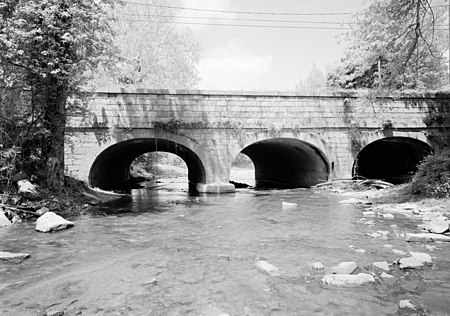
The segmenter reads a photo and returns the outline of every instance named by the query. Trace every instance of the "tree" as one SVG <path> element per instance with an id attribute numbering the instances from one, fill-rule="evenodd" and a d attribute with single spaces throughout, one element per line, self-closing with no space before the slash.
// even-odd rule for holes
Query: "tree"
<path id="1" fill-rule="evenodd" d="M 317 68 L 316 64 L 313 64 L 312 67 L 307 76 L 304 80 L 300 80 L 298 84 L 296 85 L 295 89 L 297 93 L 314 94 L 326 90 L 327 86 L 327 78 L 325 73 L 321 70 Z"/>
<path id="2" fill-rule="evenodd" d="M 91 86 L 96 89 L 120 87 L 143 88 L 184 89 L 194 88 L 198 82 L 197 67 L 200 55 L 200 49 L 198 44 L 194 39 L 190 30 L 179 28 L 173 23 L 176 16 L 174 10 L 163 6 L 161 0 L 144 0 L 137 3 L 125 3 L 120 6 L 116 6 L 112 14 L 117 18 L 113 26 L 116 34 L 114 41 L 115 45 L 118 49 L 118 54 L 96 77 Z"/>
<path id="3" fill-rule="evenodd" d="M 39 149 L 37 151 L 46 183 L 50 189 L 60 190 L 64 183 L 64 138 L 68 96 L 79 88 L 87 78 L 87 69 L 94 68 L 105 60 L 111 53 L 112 33 L 109 24 L 108 9 L 112 4 L 113 0 L 5 0 L 0 3 L 0 85 L 3 96 L 16 88 L 29 90 L 29 103 L 12 103 L 7 105 L 14 108 L 23 107 L 25 111 L 20 113 L 27 125 L 26 132 L 30 131 L 32 127 L 39 127 L 40 133 Z"/>
<path id="4" fill-rule="evenodd" d="M 330 85 L 345 88 L 373 88 L 377 87 L 391 89 L 437 89 L 445 82 L 446 76 L 445 58 L 444 54 L 448 47 L 448 32 L 442 32 L 443 28 L 438 26 L 446 21 L 446 6 L 431 5 L 431 0 L 373 0 L 371 5 L 359 15 L 348 36 L 349 45 L 339 65 L 328 74 Z"/>

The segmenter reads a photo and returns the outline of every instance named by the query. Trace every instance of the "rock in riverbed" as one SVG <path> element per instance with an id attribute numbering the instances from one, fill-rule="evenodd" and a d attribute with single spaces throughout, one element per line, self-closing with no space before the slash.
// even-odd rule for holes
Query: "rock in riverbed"
<path id="1" fill-rule="evenodd" d="M 312 265 L 313 270 L 319 271 L 320 270 L 324 270 L 324 267 L 322 263 L 320 262 L 314 262 Z"/>
<path id="2" fill-rule="evenodd" d="M 399 315 L 428 315 L 428 313 L 421 304 L 418 303 L 411 300 L 405 300 L 407 299 L 399 301 L 398 308 Z"/>
<path id="3" fill-rule="evenodd" d="M 375 280 L 373 276 L 369 274 L 365 273 L 358 273 L 357 275 L 341 274 L 330 274 L 326 275 L 322 278 L 322 282 L 327 285 L 344 286 L 357 286 L 362 285 L 367 283 L 371 283 L 375 282 Z"/>
<path id="4" fill-rule="evenodd" d="M 8 262 L 20 262 L 29 257 L 29 254 L 23 253 L 16 253 L 4 252 L 0 252 L 0 260 Z"/>
<path id="5" fill-rule="evenodd" d="M 284 202 L 283 200 L 282 205 L 282 209 L 285 210 L 297 208 L 297 203 Z"/>
<path id="6" fill-rule="evenodd" d="M 355 271 L 358 267 L 356 263 L 352 261 L 350 262 L 343 262 L 339 264 L 339 265 L 332 268 L 332 273 L 335 274 L 341 274 L 345 275 L 346 274 L 350 274 Z"/>
<path id="7" fill-rule="evenodd" d="M 417 234 L 411 233 L 407 233 L 406 236 L 406 241 L 409 242 L 436 242 L 434 241 L 450 242 L 450 236 L 444 235 L 444 234 L 424 233 L 415 233 Z"/>
<path id="8" fill-rule="evenodd" d="M 12 224 L 8 218 L 7 218 L 5 214 L 1 209 L 0 211 L 0 227 L 11 226 Z"/>
<path id="9" fill-rule="evenodd" d="M 385 261 L 381 261 L 383 262 L 375 262 L 372 264 L 374 268 L 385 271 L 390 271 L 390 269 L 389 264 Z"/>
<path id="10" fill-rule="evenodd" d="M 444 221 L 432 221 L 423 225 L 423 228 L 431 233 L 442 234 L 448 231 L 449 231 L 449 224 L 450 222 L 446 220 L 442 220 Z"/>
<path id="11" fill-rule="evenodd" d="M 52 212 L 47 212 L 38 218 L 36 222 L 36 227 L 34 228 L 38 231 L 43 232 L 50 232 L 69 228 L 74 226 L 74 223 L 64 219 L 64 218 Z"/>
<path id="12" fill-rule="evenodd" d="M 416 252 L 410 252 L 410 255 L 414 258 L 423 263 L 432 263 L 432 258 L 429 254 Z"/>
<path id="13" fill-rule="evenodd" d="M 279 276 L 280 274 L 280 270 L 266 261 L 257 261 L 255 265 L 258 269 L 259 270 L 270 275 L 271 276 Z"/>
<path id="14" fill-rule="evenodd" d="M 419 268 L 423 267 L 423 263 L 419 260 L 413 257 L 405 257 L 407 258 L 402 258 L 398 261 L 400 269 L 412 269 Z"/>
<path id="15" fill-rule="evenodd" d="M 30 199 L 34 199 L 38 198 L 39 194 L 37 190 L 36 186 L 27 180 L 23 179 L 25 180 L 20 180 L 17 182 L 18 188 L 18 192 L 20 195 Z"/>

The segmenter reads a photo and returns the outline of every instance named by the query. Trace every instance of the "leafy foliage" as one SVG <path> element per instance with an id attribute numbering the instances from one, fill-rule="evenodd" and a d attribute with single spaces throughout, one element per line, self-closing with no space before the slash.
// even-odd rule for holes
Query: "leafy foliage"
<path id="1" fill-rule="evenodd" d="M 172 89 L 186 89 L 193 88 L 198 83 L 197 66 L 199 59 L 199 46 L 188 29 L 179 29 L 173 22 L 175 15 L 173 9 L 163 7 L 151 6 L 161 4 L 161 0 L 144 0 L 137 3 L 125 3 L 121 6 L 116 6 L 112 14 L 117 17 L 113 26 L 116 35 L 113 43 L 118 49 L 118 53 L 101 71 L 97 73 L 96 78 L 92 83 L 97 89 L 118 87 Z"/>
<path id="2" fill-rule="evenodd" d="M 22 79 L 29 85 L 37 84 L 44 85 L 53 80 L 60 85 L 68 85 L 72 88 L 77 86 L 84 79 L 83 75 L 87 69 L 94 67 L 104 60 L 111 48 L 112 36 L 110 31 L 109 21 L 105 11 L 109 1 L 105 0 L 88 1 L 84 0 L 67 1 L 63 0 L 30 0 L 26 1 L 10 1 L 6 3 L 0 3 L 2 15 L 0 34 L 0 44 L 2 69 L 1 76 L 4 86 L 9 87 L 15 85 L 17 79 Z"/>
<path id="3" fill-rule="evenodd" d="M 425 158 L 423 162 L 418 166 L 418 170 L 413 179 L 411 185 L 411 192 L 415 194 L 419 194 L 427 197 L 448 198 L 450 197 L 450 150 L 447 150 L 440 153 L 431 155 Z"/>
<path id="4" fill-rule="evenodd" d="M 431 6 L 430 0 L 373 0 L 371 5 L 359 15 L 347 38 L 349 45 L 340 63 L 329 74 L 329 84 L 341 88 L 373 88 L 377 87 L 391 89 L 435 89 L 440 87 L 447 79 L 444 54 L 448 48 L 448 33 L 437 26 L 448 23 L 445 6 Z"/>
<path id="5" fill-rule="evenodd" d="M 9 0 L 0 2 L 0 128 L 3 154 L 17 148 L 17 166 L 27 172 L 35 172 L 26 167 L 25 162 L 37 160 L 33 165 L 35 170 L 40 170 L 43 179 L 50 188 L 60 190 L 64 182 L 64 137 L 68 95 L 74 92 L 87 78 L 87 70 L 95 67 L 107 58 L 111 52 L 112 35 L 106 10 L 112 4 L 113 0 L 76 0 L 72 1 L 62 0 L 29 0 L 25 1 Z M 5 155 L 3 155 L 5 164 L 11 163 Z"/>

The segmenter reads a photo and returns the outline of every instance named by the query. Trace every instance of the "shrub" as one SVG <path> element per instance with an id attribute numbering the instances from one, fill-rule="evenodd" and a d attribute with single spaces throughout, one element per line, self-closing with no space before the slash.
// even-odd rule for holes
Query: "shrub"
<path id="1" fill-rule="evenodd" d="M 450 198 L 450 149 L 436 154 L 429 155 L 419 164 L 418 169 L 411 183 L 411 192 L 425 197 L 446 198 Z"/>

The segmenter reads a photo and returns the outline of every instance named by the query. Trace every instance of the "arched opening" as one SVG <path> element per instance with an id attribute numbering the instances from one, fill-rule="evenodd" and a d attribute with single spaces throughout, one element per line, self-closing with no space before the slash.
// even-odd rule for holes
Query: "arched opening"
<path id="1" fill-rule="evenodd" d="M 257 188 L 290 188 L 309 187 L 328 180 L 330 170 L 328 161 L 324 154 L 316 147 L 306 142 L 297 139 L 285 138 L 275 138 L 256 142 L 243 149 L 242 153 L 248 156 L 252 161 L 254 165 L 255 175 L 255 184 Z"/>
<path id="2" fill-rule="evenodd" d="M 187 167 L 189 184 L 195 187 L 199 183 L 204 183 L 206 179 L 205 171 L 202 163 L 199 157 L 190 149 L 180 144 L 168 140 L 151 138 L 140 138 L 126 141 L 110 146 L 99 155 L 94 162 L 90 170 L 89 181 L 91 186 L 100 188 L 106 190 L 121 190 L 127 187 L 131 179 L 130 166 L 135 159 L 145 153 L 154 152 L 166 152 L 174 154 L 180 157 L 185 163 Z"/>
<path id="3" fill-rule="evenodd" d="M 130 167 L 130 173 L 131 177 L 141 177 L 154 179 L 165 178 L 170 178 L 187 177 L 188 171 L 187 166 L 183 159 L 176 155 L 168 152 L 159 152 L 153 152 L 145 153 L 137 157 L 132 163 Z"/>
<path id="4" fill-rule="evenodd" d="M 427 144 L 416 139 L 405 137 L 388 137 L 373 142 L 364 147 L 358 154 L 354 163 L 352 173 L 353 177 L 372 179 L 378 179 L 397 184 L 409 181 L 417 170 L 417 166 L 426 156 L 432 152 L 431 147 Z"/>
<path id="5" fill-rule="evenodd" d="M 230 174 L 229 179 L 230 177 L 230 182 L 234 185 L 236 189 L 242 188 L 253 187 L 255 186 L 255 168 L 252 160 L 246 155 L 240 152 L 235 158 L 231 165 Z"/>

